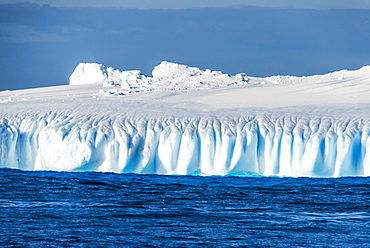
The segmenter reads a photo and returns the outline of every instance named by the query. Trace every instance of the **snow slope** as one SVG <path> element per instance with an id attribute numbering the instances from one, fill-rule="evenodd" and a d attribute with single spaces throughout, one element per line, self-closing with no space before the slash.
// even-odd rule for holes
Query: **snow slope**
<path id="1" fill-rule="evenodd" d="M 138 71 L 123 71 L 97 64 L 84 63 L 77 66 L 70 78 L 70 85 L 33 89 L 0 92 L 0 166 L 32 170 L 102 171 L 171 174 L 315 176 L 334 177 L 351 175 L 370 176 L 370 97 L 370 65 L 354 71 L 344 70 L 327 74 L 303 77 L 277 76 L 266 78 L 256 78 L 241 74 L 232 76 L 212 71 L 167 62 L 163 62 L 154 69 L 151 77 L 143 75 Z"/>

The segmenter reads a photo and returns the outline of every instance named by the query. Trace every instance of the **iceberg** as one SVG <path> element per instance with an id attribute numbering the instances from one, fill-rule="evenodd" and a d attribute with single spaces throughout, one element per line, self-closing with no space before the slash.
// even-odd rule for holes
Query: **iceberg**
<path id="1" fill-rule="evenodd" d="M 331 177 L 350 176 L 370 176 L 370 122 L 369 117 L 370 65 L 354 71 L 344 70 L 327 74 L 301 77 L 285 76 L 274 76 L 266 78 L 251 77 L 241 73 L 233 76 L 217 71 L 205 70 L 165 61 L 155 67 L 151 76 L 142 75 L 140 71 L 122 71 L 99 64 L 87 63 L 79 64 L 71 75 L 69 85 L 32 89 L 0 92 L 0 166 L 28 170 L 85 171 L 98 171 L 124 173 L 141 173 L 189 175 L 241 175 Z"/>

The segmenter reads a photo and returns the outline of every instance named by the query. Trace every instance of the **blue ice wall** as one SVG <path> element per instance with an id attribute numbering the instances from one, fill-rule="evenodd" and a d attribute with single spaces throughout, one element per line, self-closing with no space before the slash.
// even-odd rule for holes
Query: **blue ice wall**
<path id="1" fill-rule="evenodd" d="M 343 176 L 370 176 L 370 125 L 368 121 L 358 120 L 336 120 L 321 118 L 304 118 L 256 116 L 242 118 L 166 119 L 138 119 L 95 117 L 84 115 L 73 116 L 61 114 L 51 114 L 46 116 L 30 116 L 3 118 L 0 125 L 0 166 L 30 170 L 97 171 L 108 171 L 122 173 L 134 173 L 222 175 L 254 174 L 259 175 L 334 177 Z"/>

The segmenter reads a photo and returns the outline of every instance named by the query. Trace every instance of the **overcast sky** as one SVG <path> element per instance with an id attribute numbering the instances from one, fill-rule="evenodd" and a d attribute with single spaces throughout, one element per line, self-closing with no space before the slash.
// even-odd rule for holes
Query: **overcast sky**
<path id="1" fill-rule="evenodd" d="M 241 5 L 247 5 L 269 7 L 283 7 L 320 9 L 337 8 L 351 8 L 370 9 L 370 0 L 103 0 L 105 1 L 99 0 L 0 0 L 0 3 L 8 3 L 31 2 L 42 4 L 47 4 L 58 7 L 85 7 L 89 6 L 98 7 L 118 7 L 129 8 L 148 9 L 153 8 L 176 9 L 186 8 L 209 7 L 225 7 Z"/>
<path id="2" fill-rule="evenodd" d="M 267 0 L 251 1 L 234 0 L 224 1 L 219 0 L 157 1 L 150 0 L 144 1 L 101 1 L 38 0 L 36 4 L 0 4 L 0 90 L 25 88 L 67 84 L 69 76 L 79 62 L 97 62 L 123 70 L 139 69 L 145 74 L 150 76 L 153 68 L 164 60 L 198 67 L 205 69 L 220 70 L 229 74 L 244 72 L 251 76 L 292 75 L 296 76 L 321 74 L 343 69 L 357 69 L 370 63 L 370 10 L 366 5 L 370 0 L 355 1 L 327 0 L 294 1 L 293 7 L 307 7 L 305 8 L 263 8 L 255 7 L 233 8 L 194 8 L 224 6 L 236 4 L 244 4 L 285 7 L 292 4 L 288 1 Z M 190 9 L 161 10 L 155 9 L 148 10 L 112 8 L 72 8 L 78 6 L 112 7 L 116 3 L 120 3 L 120 7 L 141 8 L 163 7 L 174 8 L 189 7 Z M 343 9 L 317 10 L 306 8 L 362 7 L 367 9 Z M 0 0 L 0 3 L 9 2 L 11 0 Z M 63 5 L 70 8 L 58 8 Z M 314 1 L 322 3 L 314 5 Z"/>

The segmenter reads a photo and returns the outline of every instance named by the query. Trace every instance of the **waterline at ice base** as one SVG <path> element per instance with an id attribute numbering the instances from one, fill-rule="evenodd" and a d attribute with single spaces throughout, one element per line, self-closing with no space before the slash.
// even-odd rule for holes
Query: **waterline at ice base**
<path id="1" fill-rule="evenodd" d="M 70 78 L 70 85 L 32 89 L 0 92 L 0 166 L 28 170 L 85 171 L 98 171 L 124 173 L 139 173 L 193 175 L 302 176 L 317 177 L 370 176 L 370 65 L 356 70 L 343 70 L 327 74 L 301 77 L 285 76 L 274 76 L 266 78 L 251 77 L 244 73 L 233 75 L 167 62 L 163 62 L 154 68 L 152 76 L 143 75 L 138 71 L 123 71 L 98 64 L 86 63 L 78 65 Z"/>

